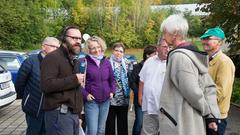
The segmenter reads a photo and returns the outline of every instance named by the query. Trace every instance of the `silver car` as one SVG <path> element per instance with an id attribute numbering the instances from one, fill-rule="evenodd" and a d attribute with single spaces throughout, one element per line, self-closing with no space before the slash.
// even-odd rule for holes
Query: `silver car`
<path id="1" fill-rule="evenodd" d="M 1 108 L 10 104 L 15 101 L 16 97 L 16 94 L 14 85 L 12 81 L 11 73 L 2 66 L 0 64 L 0 108 Z"/>

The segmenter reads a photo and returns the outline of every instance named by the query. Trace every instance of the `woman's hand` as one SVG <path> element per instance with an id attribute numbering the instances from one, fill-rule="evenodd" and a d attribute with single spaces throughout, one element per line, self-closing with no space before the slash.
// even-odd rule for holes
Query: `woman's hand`
<path id="1" fill-rule="evenodd" d="M 93 101 L 95 99 L 93 95 L 89 94 L 88 93 L 87 100 L 88 101 Z"/>
<path id="2" fill-rule="evenodd" d="M 110 99 L 112 99 L 114 94 L 112 93 L 110 93 Z"/>

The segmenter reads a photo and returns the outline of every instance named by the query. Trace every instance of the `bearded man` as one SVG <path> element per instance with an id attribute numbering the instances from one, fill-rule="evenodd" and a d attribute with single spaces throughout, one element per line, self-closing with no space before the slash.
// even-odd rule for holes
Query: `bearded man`
<path id="1" fill-rule="evenodd" d="M 63 30 L 61 46 L 56 50 L 51 53 L 44 58 L 41 65 L 41 89 L 44 94 L 43 108 L 45 112 L 45 119 L 46 135 L 78 135 L 79 129 L 79 119 L 81 114 L 82 108 L 82 96 L 81 91 L 84 78 L 84 74 L 79 74 L 79 63 L 76 62 L 76 58 L 79 54 L 81 50 L 81 32 L 77 26 L 68 26 Z"/>

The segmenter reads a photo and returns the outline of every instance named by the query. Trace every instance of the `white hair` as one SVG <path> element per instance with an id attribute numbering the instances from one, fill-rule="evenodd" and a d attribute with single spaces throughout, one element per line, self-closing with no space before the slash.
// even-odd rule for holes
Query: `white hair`
<path id="1" fill-rule="evenodd" d="M 162 23 L 160 28 L 161 32 L 167 32 L 171 34 L 176 34 L 184 39 L 185 38 L 187 37 L 188 30 L 189 28 L 187 20 L 182 16 L 184 15 L 178 14 L 175 14 L 171 15 L 165 19 Z"/>
<path id="2" fill-rule="evenodd" d="M 50 44 L 60 45 L 60 43 L 58 39 L 54 37 L 47 37 L 43 40 L 42 45 L 48 44 L 52 45 Z"/>

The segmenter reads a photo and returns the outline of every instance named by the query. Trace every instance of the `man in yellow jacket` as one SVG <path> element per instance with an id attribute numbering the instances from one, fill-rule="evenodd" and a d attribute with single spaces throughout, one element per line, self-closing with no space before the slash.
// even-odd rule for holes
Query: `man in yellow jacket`
<path id="1" fill-rule="evenodd" d="M 220 47 L 223 43 L 223 41 L 225 37 L 225 35 L 222 29 L 217 27 L 218 28 L 212 28 L 207 30 L 200 38 L 202 42 L 205 51 L 208 53 L 209 57 L 209 73 L 216 85 L 217 89 L 217 100 L 221 115 L 221 118 L 219 122 L 218 129 L 217 133 L 213 133 L 215 132 L 210 130 L 212 129 L 207 129 L 207 135 L 211 135 L 215 134 L 220 135 L 224 135 L 225 130 L 227 125 L 227 121 L 226 121 L 228 114 L 228 113 L 230 106 L 230 101 L 232 93 L 233 82 L 234 82 L 235 67 L 231 59 L 221 51 Z"/>

